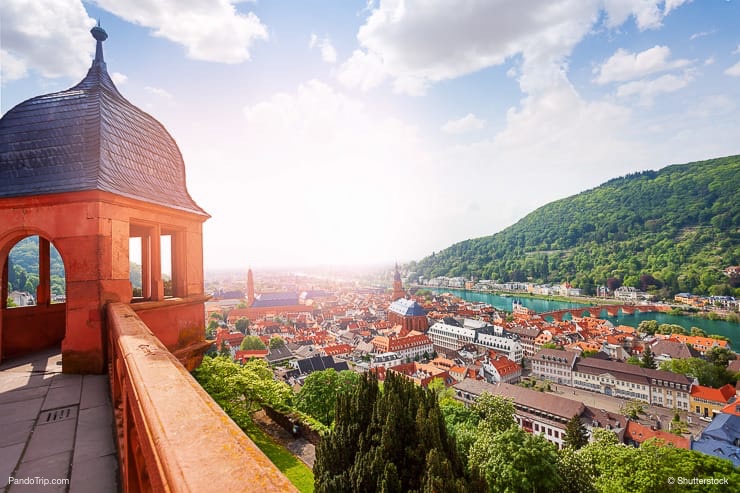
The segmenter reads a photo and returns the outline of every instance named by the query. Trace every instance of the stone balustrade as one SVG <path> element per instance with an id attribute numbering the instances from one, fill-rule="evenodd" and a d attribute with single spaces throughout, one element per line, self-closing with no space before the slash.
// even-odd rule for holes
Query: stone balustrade
<path id="1" fill-rule="evenodd" d="M 289 481 L 207 394 L 180 363 L 154 335 L 128 304 L 111 303 L 107 305 L 107 323 L 110 340 L 108 344 L 112 400 L 116 417 L 122 491 L 171 491 L 175 492 L 232 491 L 297 491 Z"/>

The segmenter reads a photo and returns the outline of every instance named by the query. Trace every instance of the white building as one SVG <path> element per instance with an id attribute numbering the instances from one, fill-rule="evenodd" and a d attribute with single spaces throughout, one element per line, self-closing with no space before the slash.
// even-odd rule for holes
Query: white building
<path id="1" fill-rule="evenodd" d="M 457 351 L 467 344 L 472 344 L 493 350 L 504 355 L 514 362 L 521 363 L 523 356 L 523 348 L 517 335 L 510 333 L 499 326 L 492 326 L 484 322 L 465 318 L 462 323 L 452 318 L 446 318 L 442 321 L 436 323 L 429 328 L 427 334 L 435 345 L 447 349 Z"/>

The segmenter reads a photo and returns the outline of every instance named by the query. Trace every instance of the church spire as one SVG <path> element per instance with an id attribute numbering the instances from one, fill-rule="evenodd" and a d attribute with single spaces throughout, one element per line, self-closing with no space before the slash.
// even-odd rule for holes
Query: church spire
<path id="1" fill-rule="evenodd" d="M 104 59 L 102 43 L 108 38 L 106 31 L 100 27 L 100 23 L 98 20 L 98 25 L 92 28 L 90 32 L 96 41 L 96 51 L 94 60 L 92 65 L 100 65 L 104 70 L 106 67 Z"/>
<path id="2" fill-rule="evenodd" d="M 392 299 L 394 301 L 405 297 L 405 293 L 403 289 L 401 277 L 399 269 L 397 262 L 395 266 Z"/>

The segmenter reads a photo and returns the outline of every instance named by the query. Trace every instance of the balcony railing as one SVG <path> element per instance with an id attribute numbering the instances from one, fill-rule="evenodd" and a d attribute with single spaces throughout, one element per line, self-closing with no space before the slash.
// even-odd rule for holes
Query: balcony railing
<path id="1" fill-rule="evenodd" d="M 128 305 L 120 303 L 112 303 L 107 306 L 107 319 L 110 338 L 109 345 L 111 393 L 116 419 L 122 491 L 200 492 L 209 491 L 297 491 L 288 480 L 209 396 Z"/>

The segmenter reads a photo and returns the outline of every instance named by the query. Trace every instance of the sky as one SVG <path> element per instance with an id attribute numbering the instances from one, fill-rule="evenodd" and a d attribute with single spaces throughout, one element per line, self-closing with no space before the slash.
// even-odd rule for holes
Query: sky
<path id="1" fill-rule="evenodd" d="M 162 122 L 178 143 L 184 157 L 190 194 L 212 217 L 204 224 L 204 260 L 206 269 L 342 265 L 376 265 L 417 260 L 460 241 L 496 233 L 546 203 L 590 189 L 610 179 L 633 172 L 740 153 L 740 0 L 378 0 L 374 1 L 260 0 L 4 0 L 0 8 L 0 110 L 4 113 L 25 99 L 71 87 L 86 75 L 96 48 L 88 30 L 99 20 L 109 36 L 103 47 L 108 70 L 123 96 Z"/>

